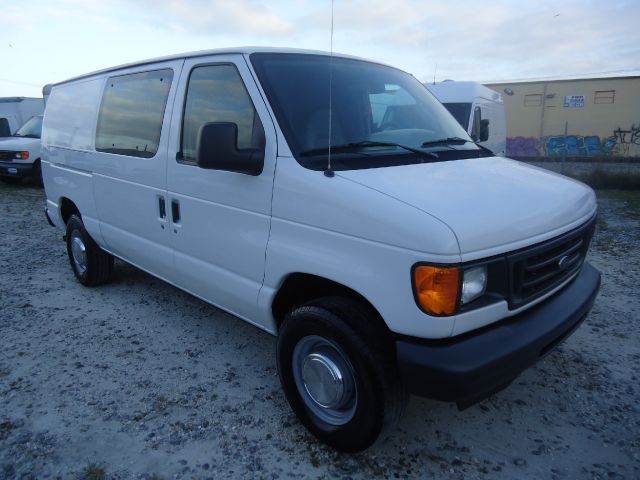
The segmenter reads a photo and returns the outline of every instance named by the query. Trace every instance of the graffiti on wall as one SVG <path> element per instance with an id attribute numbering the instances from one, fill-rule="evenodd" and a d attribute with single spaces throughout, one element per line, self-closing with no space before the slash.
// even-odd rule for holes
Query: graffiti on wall
<path id="1" fill-rule="evenodd" d="M 615 154 L 615 150 L 617 145 L 615 137 L 601 138 L 597 136 L 578 136 L 574 135 L 566 136 L 563 135 L 559 136 L 548 136 L 544 141 L 544 147 L 546 155 L 550 157 L 570 155 L 577 156 L 605 156 Z"/>
<path id="2" fill-rule="evenodd" d="M 613 133 L 620 150 L 619 154 L 622 156 L 636 156 L 640 155 L 640 125 L 636 127 L 633 123 L 630 129 L 624 130 L 620 128 L 616 129 Z"/>
<path id="3" fill-rule="evenodd" d="M 544 137 L 540 139 L 533 137 L 508 137 L 506 144 L 506 156 L 531 157 L 598 156 L 635 157 L 640 155 L 640 126 L 633 125 L 628 129 L 617 128 L 610 137 L 571 135 L 555 135 Z"/>
<path id="4" fill-rule="evenodd" d="M 506 140 L 506 156 L 529 157 L 534 157 L 541 156 L 538 147 L 539 140 L 537 138 L 517 136 L 519 137 L 508 137 Z"/>

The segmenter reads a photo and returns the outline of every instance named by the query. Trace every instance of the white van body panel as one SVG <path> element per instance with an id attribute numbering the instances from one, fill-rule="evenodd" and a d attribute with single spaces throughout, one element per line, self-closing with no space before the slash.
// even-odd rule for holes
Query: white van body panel
<path id="1" fill-rule="evenodd" d="M 107 248 L 103 238 L 97 213 L 93 190 L 93 150 L 95 126 L 104 81 L 100 78 L 92 78 L 70 84 L 59 85 L 52 101 L 48 102 L 44 118 L 42 143 L 43 147 L 42 164 L 44 184 L 49 208 L 57 214 L 52 215 L 52 221 L 64 229 L 64 223 L 60 211 L 61 198 L 66 198 L 79 207 L 85 227 L 95 241 L 103 248 Z"/>
<path id="2" fill-rule="evenodd" d="M 343 177 L 341 171 L 332 179 L 325 178 L 323 172 L 304 169 L 295 159 L 280 157 L 274 186 L 273 217 L 267 255 L 264 295 L 274 292 L 290 273 L 307 273 L 333 280 L 357 291 L 376 307 L 384 318 L 394 318 L 389 328 L 399 333 L 445 337 L 450 335 L 453 327 L 453 317 L 432 322 L 420 320 L 425 318 L 413 299 L 410 272 L 413 264 L 419 261 L 430 261 L 438 263 L 458 263 L 460 259 L 458 243 L 451 229 L 441 221 L 402 201 Z"/>
<path id="3" fill-rule="evenodd" d="M 488 251 L 499 253 L 516 249 L 521 246 L 549 239 L 573 228 L 575 222 L 584 222 L 594 214 L 597 207 L 594 193 L 578 181 L 569 181 L 560 175 L 550 175 L 545 171 L 529 167 L 522 163 L 499 157 L 489 157 L 476 159 L 412 165 L 397 167 L 339 172 L 339 176 L 351 179 L 408 204 L 439 219 L 444 219 L 457 237 L 463 261 L 473 260 L 485 257 Z M 545 219 L 545 231 L 540 230 L 540 217 Z M 417 244 L 411 248 L 419 249 Z"/>

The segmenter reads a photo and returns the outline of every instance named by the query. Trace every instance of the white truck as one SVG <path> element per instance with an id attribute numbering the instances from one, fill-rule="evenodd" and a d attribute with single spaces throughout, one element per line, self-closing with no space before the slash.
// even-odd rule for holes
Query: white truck
<path id="1" fill-rule="evenodd" d="M 298 419 L 321 440 L 341 451 L 364 450 L 399 420 L 410 393 L 468 406 L 503 388 L 572 333 L 587 316 L 599 289 L 600 273 L 586 261 L 597 209 L 594 191 L 579 182 L 498 156 L 475 143 L 442 105 L 411 75 L 392 67 L 347 56 L 290 49 L 240 48 L 182 54 L 107 69 L 53 85 L 45 112 L 42 157 L 48 222 L 63 230 L 70 266 L 78 281 L 87 287 L 109 281 L 116 256 L 276 336 L 276 361 L 283 390 Z"/>
<path id="2" fill-rule="evenodd" d="M 500 94 L 477 82 L 444 80 L 446 81 L 431 84 L 425 83 L 426 88 L 444 105 L 471 137 L 475 141 L 487 148 L 497 155 L 504 155 L 506 148 L 506 124 L 504 103 Z"/>
<path id="3" fill-rule="evenodd" d="M 10 136 L 29 119 L 34 116 L 42 115 L 44 111 L 44 102 L 42 98 L 14 97 L 4 97 L 0 99 L 0 137 L 6 137 Z"/>
<path id="4" fill-rule="evenodd" d="M 30 118 L 12 135 L 7 137 L 0 137 L 0 181 L 7 183 L 16 183 L 29 176 L 36 184 L 42 185 L 41 154 L 41 135 L 43 119 L 43 115 L 37 115 Z"/>

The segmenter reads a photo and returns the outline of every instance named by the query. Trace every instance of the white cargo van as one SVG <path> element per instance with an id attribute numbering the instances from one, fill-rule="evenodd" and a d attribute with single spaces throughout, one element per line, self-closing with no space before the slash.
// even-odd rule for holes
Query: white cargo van
<path id="1" fill-rule="evenodd" d="M 506 147 L 506 125 L 504 104 L 500 94 L 477 82 L 465 81 L 455 81 L 448 80 L 433 84 L 424 84 L 427 88 L 449 111 L 469 134 L 474 141 L 487 148 L 497 155 L 504 155 Z"/>
<path id="2" fill-rule="evenodd" d="M 297 50 L 240 48 L 179 55 L 112 68 L 52 85 L 44 119 L 43 156 L 47 216 L 52 224 L 64 230 L 70 265 L 79 282 L 90 287 L 110 280 L 114 255 L 277 336 L 277 366 L 286 398 L 303 424 L 320 439 L 342 451 L 364 450 L 399 420 L 409 393 L 457 403 L 462 409 L 505 387 L 519 374 L 560 343 L 581 324 L 595 300 L 601 276 L 585 259 L 595 223 L 596 201 L 593 191 L 579 182 L 500 157 L 475 144 L 453 117 L 413 76 L 395 68 L 346 56 Z M 330 107 L 329 70 L 332 76 Z"/>

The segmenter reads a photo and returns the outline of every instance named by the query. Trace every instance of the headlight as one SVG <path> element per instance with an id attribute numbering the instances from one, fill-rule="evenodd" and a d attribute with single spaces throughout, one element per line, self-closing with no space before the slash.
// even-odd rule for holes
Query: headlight
<path id="1" fill-rule="evenodd" d="M 454 314 L 457 308 L 460 286 L 460 276 L 461 270 L 457 267 L 440 267 L 425 265 L 419 265 L 414 268 L 413 277 L 414 292 L 417 302 L 422 309 L 429 314 L 435 316 L 449 316 Z"/>
<path id="2" fill-rule="evenodd" d="M 29 152 L 27 151 L 21 151 L 19 152 L 15 152 L 15 159 L 27 160 L 29 157 Z"/>
<path id="3" fill-rule="evenodd" d="M 485 264 L 484 266 L 474 267 L 464 271 L 463 274 L 462 289 L 460 303 L 463 304 L 467 304 L 481 296 L 485 293 L 487 282 L 487 268 Z"/>
<path id="4" fill-rule="evenodd" d="M 434 316 L 450 316 L 456 313 L 459 305 L 465 305 L 482 296 L 486 292 L 488 276 L 486 265 L 465 269 L 458 267 L 447 267 L 424 265 L 418 265 L 413 270 L 413 284 L 415 297 L 418 304 L 427 314 Z"/>

